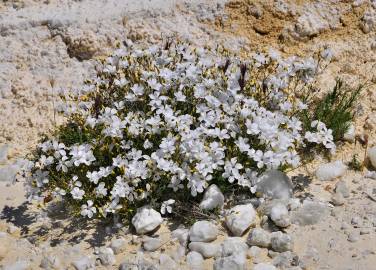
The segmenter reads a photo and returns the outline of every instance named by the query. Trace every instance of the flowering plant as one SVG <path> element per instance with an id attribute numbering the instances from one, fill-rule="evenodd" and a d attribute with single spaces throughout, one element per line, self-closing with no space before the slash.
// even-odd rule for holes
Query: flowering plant
<path id="1" fill-rule="evenodd" d="M 271 51 L 267 54 L 256 54 L 244 61 L 222 48 L 197 48 L 185 43 L 145 48 L 133 45 L 116 50 L 112 56 L 102 61 L 102 67 L 95 79 L 89 81 L 72 102 L 67 100 L 62 110 L 68 117 L 67 123 L 61 126 L 52 137 L 43 141 L 35 152 L 29 174 L 29 197 L 39 199 L 47 196 L 64 197 L 81 215 L 90 217 L 132 213 L 136 207 L 149 203 L 156 205 L 164 215 L 172 212 L 174 200 L 195 200 L 212 182 L 224 189 L 242 189 L 252 193 L 259 174 L 268 169 L 285 169 L 298 166 L 300 162 L 299 152 L 308 141 L 335 151 L 335 146 L 331 132 L 323 122 L 314 121 L 311 126 L 317 130 L 305 132 L 298 114 L 310 106 L 298 98 L 304 94 L 319 68 L 318 62 L 313 58 L 304 60 L 293 57 L 283 60 L 277 52 Z"/>

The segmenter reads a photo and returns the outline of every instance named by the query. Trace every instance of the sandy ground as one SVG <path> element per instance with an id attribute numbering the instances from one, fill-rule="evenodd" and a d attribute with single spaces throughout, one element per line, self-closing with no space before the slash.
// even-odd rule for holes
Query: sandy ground
<path id="1" fill-rule="evenodd" d="M 59 216 L 43 215 L 36 207 L 25 204 L 22 182 L 10 186 L 8 173 L 11 165 L 25 156 L 35 145 L 41 133 L 46 132 L 61 120 L 54 117 L 59 91 L 73 91 L 79 88 L 84 78 L 90 77 L 95 70 L 95 60 L 112 50 L 114 42 L 128 38 L 134 41 L 151 43 L 158 42 L 166 35 L 174 34 L 198 43 L 213 42 L 222 42 L 233 48 L 248 51 L 275 48 L 287 55 L 306 55 L 325 47 L 330 47 L 334 52 L 335 59 L 319 77 L 319 83 L 323 91 L 331 88 L 337 75 L 355 85 L 358 81 L 376 82 L 376 18 L 374 29 L 368 31 L 362 18 L 367 11 L 374 9 L 369 1 L 231 1 L 225 6 L 223 1 L 168 1 L 162 0 L 142 1 L 62 1 L 53 0 L 49 1 L 8 1 L 0 3 L 0 146 L 6 145 L 8 149 L 3 158 L 0 150 L 0 180 L 0 192 L 1 230 L 11 232 L 12 236 L 6 240 L 11 246 L 10 253 L 0 250 L 0 264 L 5 265 L 22 258 L 34 258 L 31 269 L 37 269 L 45 254 L 64 254 L 67 261 L 75 259 L 80 254 L 92 254 L 95 246 L 103 245 L 114 237 L 124 237 L 130 244 L 125 252 L 117 256 L 117 262 L 121 263 L 126 256 L 137 256 L 141 240 L 135 240 L 126 228 L 118 229 L 106 224 L 80 224 L 66 216 L 63 208 Z M 376 263 L 376 203 L 367 195 L 376 193 L 376 180 L 364 178 L 364 172 L 349 171 L 340 179 L 329 182 L 320 182 L 313 176 L 316 168 L 326 160 L 317 158 L 314 162 L 289 173 L 290 177 L 301 173 L 311 177 L 309 182 L 297 196 L 314 198 L 326 203 L 330 201 L 336 182 L 343 179 L 351 193 L 343 206 L 332 207 L 318 224 L 305 226 L 292 226 L 286 230 L 295 240 L 294 252 L 309 262 L 309 269 L 351 269 L 373 270 Z M 356 121 L 356 135 L 369 135 L 369 146 L 376 145 L 376 87 L 370 83 L 360 99 Z M 364 148 L 359 142 L 341 144 L 333 160 L 350 161 L 353 154 L 357 154 L 364 159 Z M 172 255 L 177 244 L 168 242 L 162 250 L 148 255 L 152 259 L 157 258 L 162 251 Z M 167 235 L 169 225 L 165 224 L 158 233 Z M 210 270 L 213 260 L 205 260 L 206 268 Z M 357 217 L 361 218 L 359 224 L 352 224 L 352 220 Z M 349 235 L 356 236 L 356 241 L 349 241 Z M 10 224 L 16 225 L 18 229 L 9 229 Z M 219 241 L 226 236 L 224 232 Z"/>

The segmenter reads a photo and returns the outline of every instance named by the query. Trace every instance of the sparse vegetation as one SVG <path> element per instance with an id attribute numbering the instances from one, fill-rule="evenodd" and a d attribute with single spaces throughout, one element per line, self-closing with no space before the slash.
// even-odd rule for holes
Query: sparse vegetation
<path id="1" fill-rule="evenodd" d="M 310 130 L 312 121 L 317 120 L 325 123 L 326 127 L 332 130 L 333 140 L 336 141 L 341 140 L 348 129 L 354 117 L 354 107 L 363 87 L 362 84 L 355 89 L 346 86 L 342 80 L 338 79 L 333 89 L 322 98 L 318 99 L 311 103 L 311 106 L 301 112 L 301 116 L 305 129 Z"/>
<path id="2" fill-rule="evenodd" d="M 351 161 L 348 164 L 349 168 L 355 171 L 361 171 L 363 167 L 363 162 L 359 161 L 357 153 L 356 155 L 355 153 L 352 157 Z"/>
<path id="3" fill-rule="evenodd" d="M 96 216 L 106 217 L 115 213 L 127 218 L 132 217 L 138 207 L 148 204 L 166 214 L 174 213 L 187 221 L 202 217 L 209 218 L 212 214 L 201 211 L 195 206 L 209 184 L 216 184 L 224 194 L 245 193 L 254 194 L 258 177 L 264 170 L 274 169 L 285 170 L 300 165 L 301 151 L 314 145 L 335 152 L 335 140 L 341 138 L 353 116 L 352 109 L 359 92 L 342 91 L 343 85 L 339 80 L 334 90 L 319 101 L 302 98 L 311 88 L 320 65 L 316 58 L 284 60 L 277 52 L 272 51 L 268 54 L 255 54 L 243 60 L 222 48 L 195 48 L 188 44 L 168 42 L 165 46 L 145 48 L 133 47 L 121 48 L 112 56 L 102 62 L 102 68 L 94 81 L 89 81 L 78 97 L 61 97 L 67 101 L 63 110 L 68 119 L 67 123 L 59 127 L 50 139 L 44 139 L 32 157 L 33 165 L 29 173 L 29 194 L 36 199 L 60 197 L 69 202 L 76 213 L 90 218 Z"/>

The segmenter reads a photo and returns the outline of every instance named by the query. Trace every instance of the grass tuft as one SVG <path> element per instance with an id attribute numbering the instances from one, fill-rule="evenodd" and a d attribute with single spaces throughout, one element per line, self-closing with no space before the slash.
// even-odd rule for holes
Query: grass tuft
<path id="1" fill-rule="evenodd" d="M 344 84 L 342 80 L 337 79 L 334 88 L 321 99 L 314 103 L 308 108 L 302 111 L 302 117 L 303 125 L 306 130 L 311 130 L 311 121 L 318 120 L 326 124 L 327 128 L 331 129 L 334 141 L 342 140 L 344 135 L 348 130 L 355 113 L 354 108 L 357 100 L 363 88 L 363 85 L 359 85 L 355 90 Z"/>

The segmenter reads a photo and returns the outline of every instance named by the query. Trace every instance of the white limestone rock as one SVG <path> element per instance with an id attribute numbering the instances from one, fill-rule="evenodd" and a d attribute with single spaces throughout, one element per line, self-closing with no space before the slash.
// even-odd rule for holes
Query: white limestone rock
<path id="1" fill-rule="evenodd" d="M 232 208 L 226 213 L 225 222 L 228 228 L 232 233 L 235 236 L 242 236 L 246 230 L 250 227 L 255 224 L 256 220 L 256 212 L 252 204 L 246 204 L 244 205 L 238 205 Z"/>
<path id="2" fill-rule="evenodd" d="M 114 253 L 112 249 L 107 247 L 101 247 L 99 250 L 98 254 L 98 258 L 100 261 L 102 265 L 107 266 L 111 266 L 115 264 L 116 263 L 116 259 L 114 255 Z"/>
<path id="3" fill-rule="evenodd" d="M 162 217 L 161 217 L 160 213 L 151 208 L 147 206 L 137 209 L 137 213 L 136 214 L 132 219 L 132 223 L 135 228 L 137 233 L 139 234 L 143 234 L 152 231 L 158 227 L 163 221 Z"/>
<path id="4" fill-rule="evenodd" d="M 16 163 L 14 164 L 4 166 L 0 166 L 0 181 L 9 182 L 13 182 L 16 178 L 16 176 L 20 169 L 20 168 Z"/>
<path id="5" fill-rule="evenodd" d="M 302 206 L 296 210 L 290 212 L 292 223 L 302 226 L 308 225 L 312 225 L 317 223 L 324 219 L 330 213 L 328 205 L 318 201 L 313 201 L 309 199 L 305 199 L 307 200 L 304 200 Z"/>
<path id="6" fill-rule="evenodd" d="M 266 248 L 262 248 L 255 246 L 253 246 L 249 248 L 247 254 L 247 258 L 251 259 L 253 263 L 260 263 L 265 261 L 268 256 L 268 249 Z"/>
<path id="7" fill-rule="evenodd" d="M 241 237 L 229 237 L 222 242 L 220 250 L 220 255 L 223 257 L 231 256 L 231 255 L 243 253 L 244 254 L 246 254 L 248 249 L 248 246 Z"/>
<path id="8" fill-rule="evenodd" d="M 122 238 L 118 238 L 113 240 L 112 241 L 110 245 L 111 249 L 113 250 L 114 254 L 118 254 L 122 252 L 126 249 L 126 244 L 127 244 L 126 240 Z"/>
<path id="9" fill-rule="evenodd" d="M 247 244 L 251 246 L 256 246 L 266 248 L 270 247 L 271 243 L 271 233 L 268 232 L 261 228 L 254 228 L 249 234 L 247 240 Z"/>
<path id="10" fill-rule="evenodd" d="M 373 167 L 376 169 L 376 146 L 374 146 L 368 150 L 368 157 Z"/>
<path id="11" fill-rule="evenodd" d="M 265 263 L 258 263 L 260 264 L 256 264 L 253 268 L 253 270 L 277 270 L 277 269 L 274 265 Z"/>
<path id="12" fill-rule="evenodd" d="M 40 265 L 40 267 L 47 270 L 54 269 L 60 269 L 62 268 L 61 263 L 58 257 L 51 255 L 50 255 L 42 258 Z"/>
<path id="13" fill-rule="evenodd" d="M 292 192 L 293 186 L 291 181 L 288 176 L 284 173 L 280 171 L 276 170 L 270 170 L 262 174 L 259 179 L 256 186 L 256 191 L 265 197 L 273 199 L 288 199 L 292 197 Z"/>
<path id="14" fill-rule="evenodd" d="M 220 251 L 220 247 L 219 244 L 212 243 L 196 242 L 192 242 L 189 244 L 189 248 L 192 252 L 193 251 L 200 253 L 204 258 L 209 258 L 214 257 L 218 255 Z"/>
<path id="15" fill-rule="evenodd" d="M 286 206 L 280 203 L 274 205 L 271 210 L 270 215 L 271 220 L 279 227 L 284 228 L 288 227 L 291 223 L 288 210 Z"/>
<path id="16" fill-rule="evenodd" d="M 23 260 L 17 260 L 16 262 L 3 266 L 2 270 L 29 270 L 30 268 L 30 266 L 28 262 Z M 79 268 L 78 270 L 80 270 Z"/>
<path id="17" fill-rule="evenodd" d="M 247 263 L 246 256 L 243 252 L 239 254 L 234 254 L 230 256 L 224 257 L 220 257 L 216 259 L 213 266 L 213 270 L 230 270 L 228 269 L 235 270 L 245 270 L 247 267 Z"/>
<path id="18" fill-rule="evenodd" d="M 376 180 L 376 171 L 367 171 L 365 174 L 365 178 L 368 178 Z"/>
<path id="19" fill-rule="evenodd" d="M 279 252 L 291 251 L 293 247 L 293 241 L 290 235 L 283 233 L 280 231 L 276 232 L 271 233 L 271 247 L 274 251 Z"/>
<path id="20" fill-rule="evenodd" d="M 85 256 L 80 258 L 79 259 L 72 262 L 72 266 L 77 270 L 90 270 L 95 269 L 95 262 L 91 257 Z"/>
<path id="21" fill-rule="evenodd" d="M 333 162 L 324 164 L 320 166 L 319 167 L 316 171 L 316 176 L 319 180 L 323 181 L 327 181 L 332 180 L 345 174 L 347 167 L 343 162 L 338 160 Z"/>
<path id="22" fill-rule="evenodd" d="M 366 11 L 365 12 L 362 18 L 360 26 L 362 30 L 364 33 L 368 33 L 376 29 L 376 9 L 370 9 Z"/>
<path id="23" fill-rule="evenodd" d="M 177 262 L 179 262 L 186 257 L 187 249 L 186 247 L 179 245 L 177 247 L 173 249 L 173 250 L 170 254 L 173 260 Z"/>
<path id="24" fill-rule="evenodd" d="M 161 254 L 159 260 L 159 269 L 172 270 L 178 270 L 179 268 L 177 264 L 169 255 L 165 254 Z"/>
<path id="25" fill-rule="evenodd" d="M 287 206 L 290 211 L 293 210 L 295 210 L 301 207 L 302 205 L 299 199 L 297 198 L 293 198 L 289 200 Z"/>
<path id="26" fill-rule="evenodd" d="M 200 208 L 204 210 L 211 210 L 217 208 L 222 208 L 224 203 L 224 196 L 219 188 L 214 184 L 209 186 L 207 190 L 206 190 L 202 201 L 200 204 Z"/>
<path id="27" fill-rule="evenodd" d="M 297 255 L 290 251 L 286 251 L 286 252 L 279 253 L 278 255 L 273 258 L 272 264 L 280 269 L 286 269 L 286 268 L 290 269 L 289 267 L 294 264 L 294 261 Z"/>
<path id="28" fill-rule="evenodd" d="M 331 197 L 331 201 L 334 206 L 340 206 L 345 204 L 345 200 L 343 195 L 340 193 L 336 193 L 338 192 L 334 193 Z"/>
<path id="29" fill-rule="evenodd" d="M 337 9 L 333 8 L 329 5 L 320 2 L 316 2 L 306 6 L 306 7 L 303 13 L 298 19 L 292 30 L 292 36 L 298 39 L 307 38 L 312 37 L 330 29 L 334 29 L 340 26 L 340 17 Z"/>
<path id="30" fill-rule="evenodd" d="M 340 181 L 336 183 L 335 190 L 336 193 L 338 193 L 342 194 L 344 198 L 348 198 L 350 196 L 350 192 L 347 186 L 345 181 L 341 180 Z"/>
<path id="31" fill-rule="evenodd" d="M 194 251 L 192 251 L 188 253 L 186 257 L 187 264 L 191 270 L 200 270 L 204 269 L 204 260 L 203 256 L 199 253 Z"/>
<path id="32" fill-rule="evenodd" d="M 143 247 L 146 251 L 150 251 L 151 252 L 156 250 L 160 248 L 162 244 L 163 244 L 161 239 L 160 238 L 146 237 L 143 240 Z"/>
<path id="33" fill-rule="evenodd" d="M 144 259 L 144 258 L 141 257 L 140 259 L 132 260 L 127 260 L 119 265 L 119 270 L 141 270 L 139 269 L 146 270 L 161 270 L 158 268 L 158 264 Z"/>
<path id="34" fill-rule="evenodd" d="M 352 124 L 351 124 L 348 129 L 344 134 L 344 140 L 351 142 L 354 142 L 355 140 L 355 126 Z"/>
<path id="35" fill-rule="evenodd" d="M 188 242 L 189 234 L 189 230 L 185 228 L 179 228 L 171 232 L 171 238 L 173 239 L 177 239 L 179 241 L 180 245 L 186 247 Z"/>
<path id="36" fill-rule="evenodd" d="M 4 144 L 0 146 L 0 164 L 5 163 L 7 161 L 8 157 L 7 158 L 9 146 L 10 145 Z"/>
<path id="37" fill-rule="evenodd" d="M 206 221 L 197 221 L 190 229 L 189 234 L 189 238 L 191 242 L 210 242 L 216 239 L 218 235 L 218 229 L 212 222 Z"/>

